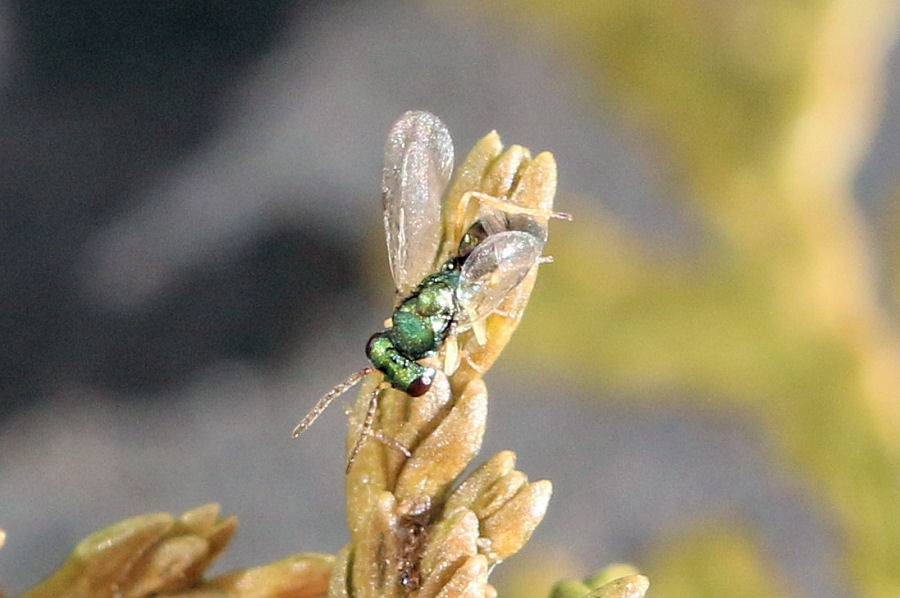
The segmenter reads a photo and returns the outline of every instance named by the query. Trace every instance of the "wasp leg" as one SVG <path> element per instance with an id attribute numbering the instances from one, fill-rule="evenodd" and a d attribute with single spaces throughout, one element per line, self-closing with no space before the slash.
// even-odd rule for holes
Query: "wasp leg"
<path id="1" fill-rule="evenodd" d="M 388 437 L 379 432 L 372 432 L 371 435 L 374 439 L 391 448 L 403 454 L 407 458 L 413 457 L 410 450 L 396 439 Z"/>
<path id="2" fill-rule="evenodd" d="M 482 376 L 486 373 L 485 369 L 475 363 L 471 358 L 469 352 L 464 349 L 460 351 L 461 358 L 466 362 L 468 366 L 480 376 Z"/>
<path id="3" fill-rule="evenodd" d="M 491 312 L 491 315 L 498 315 L 505 318 L 512 320 L 517 320 L 521 318 L 522 314 L 521 312 L 510 312 L 498 309 Z"/>
<path id="4" fill-rule="evenodd" d="M 372 430 L 369 434 L 372 438 L 393 449 L 398 451 L 408 458 L 412 456 L 411 452 L 407 447 L 397 440 L 384 435 L 381 432 Z M 350 407 L 344 412 L 350 419 L 350 424 L 361 431 L 362 425 L 353 418 Z"/>
<path id="5" fill-rule="evenodd" d="M 458 368 L 460 364 L 459 351 L 459 345 L 456 334 L 456 324 L 454 322 L 449 331 L 444 344 L 444 371 L 447 376 L 452 375 Z"/>
<path id="6" fill-rule="evenodd" d="M 470 200 L 475 199 L 498 210 L 514 214 L 520 214 L 571 221 L 573 215 L 563 212 L 558 212 L 537 208 L 531 208 L 511 203 L 506 195 L 498 197 L 477 191 L 468 191 L 463 194 L 458 203 L 454 220 L 457 224 L 457 229 L 454 234 L 456 239 L 461 239 L 464 231 L 463 224 L 464 216 L 468 209 Z"/>
<path id="7" fill-rule="evenodd" d="M 472 324 L 471 328 L 476 340 L 480 346 L 486 345 L 487 339 L 486 320 L 480 320 Z"/>
<path id="8" fill-rule="evenodd" d="M 476 341 L 481 346 L 486 345 L 487 339 L 486 318 L 475 322 L 469 323 L 464 326 L 455 329 L 456 333 L 472 331 Z M 457 366 L 450 371 L 446 366 L 447 359 L 445 356 L 445 372 L 449 375 L 453 373 L 458 367 L 459 363 L 459 357 L 453 356 Z M 450 349 L 459 353 L 465 352 L 458 348 L 458 341 L 457 347 Z M 500 313 L 495 310 L 490 314 Z M 504 313 L 500 315 L 508 315 Z"/>
<path id="9" fill-rule="evenodd" d="M 364 442 L 367 437 L 373 435 L 373 430 L 374 420 L 378 405 L 378 399 L 381 391 L 389 387 L 388 383 L 383 383 L 378 385 L 370 395 L 368 407 L 363 423 L 362 427 L 348 458 L 345 474 L 349 474 L 351 468 Z"/>
<path id="10" fill-rule="evenodd" d="M 336 386 L 319 400 L 298 425 L 293 429 L 293 437 L 298 437 L 310 427 L 335 398 L 341 395 L 351 388 L 367 375 L 375 371 L 373 367 L 366 367 L 350 376 Z"/>

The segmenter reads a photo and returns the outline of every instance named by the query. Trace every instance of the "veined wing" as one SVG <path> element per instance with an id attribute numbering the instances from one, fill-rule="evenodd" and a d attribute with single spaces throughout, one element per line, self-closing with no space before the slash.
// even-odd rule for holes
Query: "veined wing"
<path id="1" fill-rule="evenodd" d="M 495 204 L 489 204 L 481 201 L 475 220 L 481 223 L 486 232 L 490 236 L 506 231 L 519 231 L 528 233 L 537 238 L 541 244 L 547 243 L 548 235 L 548 216 L 544 214 L 535 214 L 508 198 L 494 198 Z"/>
<path id="2" fill-rule="evenodd" d="M 463 264 L 460 274 L 460 279 L 456 294 L 460 309 L 459 326 L 466 326 L 479 321 L 490 315 L 513 289 L 523 280 L 530 270 L 539 260 L 544 244 L 542 240 L 531 234 L 519 231 L 506 231 L 490 235 L 471 252 Z"/>
<path id="3" fill-rule="evenodd" d="M 432 272 L 441 236 L 441 198 L 452 172 L 453 162 L 453 149 L 452 140 L 444 124 L 434 115 L 421 111 L 408 111 L 392 126 L 385 149 L 382 197 L 386 238 L 390 268 L 398 293 L 404 297 L 426 276 Z"/>

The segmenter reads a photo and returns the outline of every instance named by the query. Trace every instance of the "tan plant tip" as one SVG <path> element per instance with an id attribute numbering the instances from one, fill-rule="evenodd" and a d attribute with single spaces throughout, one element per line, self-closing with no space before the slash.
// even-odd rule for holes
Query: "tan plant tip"
<path id="1" fill-rule="evenodd" d="M 219 519 L 221 508 L 219 504 L 215 503 L 209 503 L 186 512 L 179 517 L 179 522 L 188 530 L 194 533 L 200 533 L 212 527 Z"/>
<path id="2" fill-rule="evenodd" d="M 420 571 L 423 578 L 422 589 L 418 596 L 423 597 L 433 596 L 447 584 L 457 570 L 471 557 L 478 553 L 479 524 L 477 517 L 471 511 L 461 510 L 433 526 L 429 534 L 425 549 L 420 560 Z"/>
<path id="3" fill-rule="evenodd" d="M 349 598 L 350 578 L 350 566 L 353 555 L 353 544 L 348 544 L 338 552 L 335 558 L 335 562 L 331 572 L 328 588 L 328 598 Z"/>
<path id="4" fill-rule="evenodd" d="M 330 578 L 337 559 L 331 555 L 312 553 L 306 553 L 293 556 L 267 565 L 229 573 L 210 581 L 205 588 L 223 592 L 223 596 L 234 598 L 311 598 L 324 595 L 328 591 Z M 186 595 L 194 598 L 195 594 L 191 593 Z"/>
<path id="5" fill-rule="evenodd" d="M 517 552 L 527 541 L 544 516 L 552 493 L 552 484 L 548 481 L 542 481 L 527 485 L 521 490 L 499 510 L 483 522 L 483 536 L 491 540 L 491 551 L 488 556 L 492 562 L 499 562 Z"/>
<path id="6" fill-rule="evenodd" d="M 517 494 L 528 482 L 527 476 L 523 473 L 519 471 L 512 471 L 500 478 L 479 496 L 472 508 L 480 519 L 486 519 L 494 514 Z"/>
<path id="7" fill-rule="evenodd" d="M 119 596 L 141 597 L 165 593 L 172 594 L 199 585 L 205 571 L 225 548 L 236 530 L 237 520 L 233 517 L 220 519 L 218 505 L 207 505 L 186 513 L 179 518 L 167 513 L 152 513 L 131 518 L 98 531 L 79 542 L 69 559 L 59 570 L 26 594 L 22 598 L 41 598 L 65 595 L 75 598 L 99 598 Z"/>
<path id="8" fill-rule="evenodd" d="M 404 466 L 397 483 L 396 494 L 401 499 L 419 496 L 436 496 L 447 490 L 478 452 L 486 423 L 487 411 L 487 393 L 482 380 L 473 380 L 457 399 L 456 403 L 442 423 L 424 440 Z"/>
<path id="9" fill-rule="evenodd" d="M 481 598 L 486 595 L 488 583 L 487 584 L 488 566 L 487 559 L 482 555 L 476 555 L 467 559 L 437 595 L 437 598 Z"/>
<path id="10" fill-rule="evenodd" d="M 506 450 L 498 453 L 478 468 L 450 495 L 445 506 L 446 511 L 451 512 L 459 508 L 471 508 L 475 502 L 480 496 L 498 480 L 514 470 L 516 459 L 515 452 Z"/>

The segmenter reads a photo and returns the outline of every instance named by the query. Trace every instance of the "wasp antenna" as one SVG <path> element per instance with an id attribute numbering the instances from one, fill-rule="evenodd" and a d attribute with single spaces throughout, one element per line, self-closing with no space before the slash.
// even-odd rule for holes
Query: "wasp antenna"
<path id="1" fill-rule="evenodd" d="M 355 385 L 364 377 L 375 370 L 371 367 L 366 367 L 359 371 L 352 374 L 336 386 L 319 400 L 298 425 L 293 429 L 293 437 L 298 437 L 312 425 L 333 400 L 344 393 Z"/>

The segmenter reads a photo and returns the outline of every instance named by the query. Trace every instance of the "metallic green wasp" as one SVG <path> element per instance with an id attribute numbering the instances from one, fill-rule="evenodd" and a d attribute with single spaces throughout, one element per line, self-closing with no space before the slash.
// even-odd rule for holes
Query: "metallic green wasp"
<path id="1" fill-rule="evenodd" d="M 476 219 L 464 231 L 454 254 L 436 267 L 435 263 L 442 237 L 441 201 L 453 168 L 453 144 L 447 129 L 437 117 L 427 112 L 409 111 L 394 124 L 386 144 L 383 180 L 384 221 L 390 267 L 399 299 L 385 330 L 375 333 L 367 343 L 366 354 L 372 365 L 350 376 L 323 396 L 294 430 L 295 437 L 303 433 L 335 398 L 341 395 L 367 375 L 376 371 L 383 373 L 384 383 L 372 393 L 362 430 L 348 458 L 348 472 L 365 438 L 371 435 L 380 389 L 389 385 L 415 398 L 429 392 L 437 371 L 417 361 L 435 355 L 460 332 L 483 322 L 539 262 L 547 234 L 548 217 L 568 218 L 565 214 L 531 210 L 473 191 L 464 196 L 463 207 L 473 200 L 479 202 Z M 455 368 L 456 350 L 449 350 L 448 368 Z"/>

